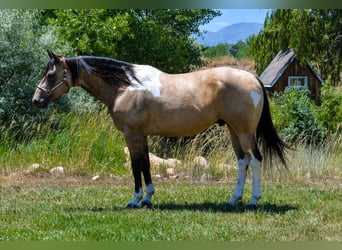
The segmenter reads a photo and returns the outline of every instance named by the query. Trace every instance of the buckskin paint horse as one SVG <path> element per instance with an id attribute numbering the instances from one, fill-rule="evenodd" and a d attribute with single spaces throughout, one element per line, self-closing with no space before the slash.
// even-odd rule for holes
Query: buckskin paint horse
<path id="1" fill-rule="evenodd" d="M 271 160 L 273 154 L 277 156 L 286 167 L 286 161 L 284 156 L 287 146 L 278 136 L 271 119 L 268 101 L 263 85 L 254 75 L 245 71 L 226 67 L 221 67 L 182 74 L 167 74 L 149 65 L 137 65 L 108 58 L 88 56 L 66 57 L 58 56 L 48 50 L 50 59 L 46 67 L 45 72 L 36 90 L 32 100 L 36 107 L 43 108 L 69 91 L 71 87 L 79 86 L 106 105 L 117 129 L 123 132 L 130 153 L 132 169 L 135 183 L 134 196 L 126 207 L 133 208 L 152 205 L 152 196 L 155 192 L 151 177 L 147 140 L 147 135 L 176 136 L 188 136 L 200 133 L 215 123 L 226 124 L 229 129 L 231 136 L 232 145 L 238 161 L 238 173 L 236 187 L 232 198 L 228 201 L 228 205 L 234 206 L 243 196 L 244 187 L 248 166 L 252 168 L 252 197 L 247 206 L 256 208 L 261 197 L 261 165 L 262 157 L 257 144 L 261 143 L 263 147 L 263 153 Z M 142 181 L 142 174 L 146 185 L 145 190 L 147 195 L 143 196 Z"/>

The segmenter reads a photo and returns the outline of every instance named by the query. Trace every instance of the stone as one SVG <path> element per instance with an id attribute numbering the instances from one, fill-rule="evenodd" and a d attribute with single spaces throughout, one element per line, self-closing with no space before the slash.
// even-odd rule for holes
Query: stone
<path id="1" fill-rule="evenodd" d="M 173 176 L 175 173 L 175 169 L 173 168 L 167 168 L 166 170 L 166 174 L 169 176 Z"/>
<path id="2" fill-rule="evenodd" d="M 92 177 L 92 180 L 95 181 L 99 180 L 100 176 L 101 175 L 96 175 Z"/>
<path id="3" fill-rule="evenodd" d="M 30 167 L 29 167 L 25 173 L 26 174 L 35 174 L 43 172 L 43 169 L 41 165 L 37 163 L 32 164 Z"/>
<path id="4" fill-rule="evenodd" d="M 209 167 L 208 161 L 202 156 L 198 156 L 194 158 L 193 163 L 197 166 L 205 168 L 205 169 Z"/>
<path id="5" fill-rule="evenodd" d="M 55 178 L 59 178 L 64 176 L 65 174 L 64 168 L 62 166 L 58 166 L 56 167 L 49 170 L 51 171 L 49 171 L 52 177 Z"/>

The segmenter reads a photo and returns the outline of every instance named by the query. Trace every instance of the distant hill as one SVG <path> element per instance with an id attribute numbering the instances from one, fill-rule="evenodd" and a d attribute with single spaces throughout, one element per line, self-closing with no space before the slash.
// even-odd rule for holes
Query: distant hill
<path id="1" fill-rule="evenodd" d="M 250 35 L 255 34 L 255 35 L 259 33 L 259 31 L 263 28 L 263 24 L 257 23 L 239 23 L 231 25 L 230 25 L 216 32 L 211 32 L 209 31 L 204 34 L 203 37 L 200 37 L 196 40 L 206 46 L 214 46 L 221 43 L 225 43 L 234 44 L 240 40 L 245 41 Z"/>

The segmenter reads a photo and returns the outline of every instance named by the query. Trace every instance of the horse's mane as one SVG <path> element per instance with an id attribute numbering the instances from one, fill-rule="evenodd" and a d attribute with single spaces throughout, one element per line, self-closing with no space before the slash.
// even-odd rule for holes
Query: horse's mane
<path id="1" fill-rule="evenodd" d="M 101 78 L 116 87 L 126 87 L 131 85 L 131 81 L 129 79 L 127 75 L 134 76 L 134 64 L 129 63 L 109 58 L 90 56 L 79 56 L 75 57 L 66 57 L 65 59 L 72 73 L 74 83 L 82 69 L 89 73 L 97 76 Z"/>

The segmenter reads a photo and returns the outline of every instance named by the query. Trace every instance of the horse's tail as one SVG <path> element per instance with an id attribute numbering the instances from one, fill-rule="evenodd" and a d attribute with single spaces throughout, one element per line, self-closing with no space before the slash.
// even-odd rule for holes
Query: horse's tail
<path id="1" fill-rule="evenodd" d="M 261 143 L 262 147 L 263 155 L 268 158 L 271 164 L 273 154 L 274 155 L 277 155 L 286 168 L 287 167 L 285 154 L 286 150 L 291 148 L 281 139 L 277 133 L 271 118 L 269 103 L 265 89 L 259 78 L 258 80 L 262 87 L 263 91 L 264 99 L 264 103 L 262 113 L 257 129 L 257 141 Z"/>

